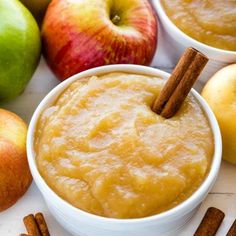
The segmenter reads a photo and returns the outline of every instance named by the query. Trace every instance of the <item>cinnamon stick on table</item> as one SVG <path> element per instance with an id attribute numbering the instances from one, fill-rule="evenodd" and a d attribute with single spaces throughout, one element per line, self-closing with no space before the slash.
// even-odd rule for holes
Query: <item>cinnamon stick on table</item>
<path id="1" fill-rule="evenodd" d="M 216 208 L 212 207 L 209 207 L 207 211 L 199 226 L 194 234 L 194 236 L 213 236 L 215 235 L 223 220 L 225 215 L 222 211 Z"/>
<path id="2" fill-rule="evenodd" d="M 229 230 L 226 236 L 236 236 L 236 220 L 235 220 Z"/>
<path id="3" fill-rule="evenodd" d="M 30 236 L 41 236 L 41 234 L 36 222 L 34 217 L 33 214 L 31 214 L 29 215 L 24 217 L 23 221 L 25 225 L 27 231 Z"/>
<path id="4" fill-rule="evenodd" d="M 42 213 L 40 212 L 36 214 L 35 215 L 35 219 L 37 223 L 38 227 L 40 230 L 41 235 L 44 236 L 50 236 L 48 228 L 46 222 Z"/>
<path id="5" fill-rule="evenodd" d="M 193 48 L 187 48 L 184 53 L 181 57 L 172 74 L 166 83 L 160 94 L 160 96 L 155 100 L 153 105 L 152 110 L 165 118 L 171 118 L 178 111 L 182 104 L 184 100 L 190 91 L 193 85 L 203 69 L 208 61 L 207 57 L 195 49 Z"/>

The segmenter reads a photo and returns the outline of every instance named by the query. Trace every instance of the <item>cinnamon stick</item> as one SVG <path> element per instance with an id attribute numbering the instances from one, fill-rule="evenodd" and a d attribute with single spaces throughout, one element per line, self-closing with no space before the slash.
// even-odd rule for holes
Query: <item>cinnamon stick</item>
<path id="1" fill-rule="evenodd" d="M 191 49 L 193 48 L 187 48 L 189 49 L 185 50 L 179 61 L 177 65 L 174 69 L 171 76 L 170 77 L 166 83 L 164 87 L 161 92 L 160 96 L 156 99 L 154 103 L 153 108 L 157 114 L 161 114 L 161 112 L 167 102 L 174 91 L 178 85 L 180 81 L 186 72 L 192 61 L 195 56 L 196 56 L 197 52 L 198 51 Z"/>
<path id="2" fill-rule="evenodd" d="M 229 230 L 226 236 L 236 236 L 236 220 L 235 220 Z"/>
<path id="3" fill-rule="evenodd" d="M 30 236 L 27 234 L 21 234 L 18 236 Z"/>
<path id="4" fill-rule="evenodd" d="M 31 214 L 29 215 L 24 217 L 23 221 L 25 225 L 27 231 L 30 236 L 41 236 L 40 231 L 38 227 L 34 217 L 33 214 Z"/>
<path id="5" fill-rule="evenodd" d="M 181 57 L 172 74 L 165 85 L 161 92 L 159 97 L 155 100 L 153 105 L 152 110 L 165 118 L 171 118 L 178 111 L 199 75 L 208 61 L 207 57 L 195 49 L 193 48 L 187 48 L 184 53 Z"/>
<path id="6" fill-rule="evenodd" d="M 35 215 L 35 219 L 37 223 L 38 227 L 40 230 L 42 236 L 50 236 L 48 228 L 44 217 L 42 213 L 40 212 L 36 214 Z"/>
<path id="7" fill-rule="evenodd" d="M 194 236 L 213 236 L 215 235 L 223 220 L 225 215 L 222 211 L 216 208 L 212 207 L 209 207 L 207 211 L 202 220 L 199 226 L 194 234 Z"/>

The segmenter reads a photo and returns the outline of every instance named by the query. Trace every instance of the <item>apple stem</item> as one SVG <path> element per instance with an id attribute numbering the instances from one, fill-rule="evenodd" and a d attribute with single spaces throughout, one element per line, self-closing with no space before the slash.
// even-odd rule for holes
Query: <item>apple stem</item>
<path id="1" fill-rule="evenodd" d="M 117 25 L 120 21 L 121 20 L 120 16 L 116 15 L 115 15 L 112 19 L 113 24 Z"/>

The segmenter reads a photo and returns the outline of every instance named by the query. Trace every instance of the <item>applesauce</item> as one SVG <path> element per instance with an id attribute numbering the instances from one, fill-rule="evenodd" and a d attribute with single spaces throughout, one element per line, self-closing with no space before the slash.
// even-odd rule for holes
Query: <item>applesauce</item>
<path id="1" fill-rule="evenodd" d="M 218 0 L 160 0 L 166 13 L 170 19 L 178 28 L 191 37 L 201 42 L 210 46 L 226 50 L 236 51 L 236 0 L 230 0 L 226 1 Z"/>
<path id="2" fill-rule="evenodd" d="M 170 119 L 165 119 L 152 111 L 151 106 L 163 87 L 165 80 L 155 77 L 117 72 L 82 79 L 75 81 L 60 95 L 53 105 L 45 110 L 42 114 L 37 125 L 34 144 L 37 165 L 41 175 L 49 186 L 61 197 L 76 207 L 97 215 L 114 218 L 138 218 L 153 215 L 167 210 L 179 204 L 191 195 L 199 186 L 207 175 L 210 165 L 214 147 L 213 135 L 206 115 L 194 97 L 189 95 L 176 115 Z"/>

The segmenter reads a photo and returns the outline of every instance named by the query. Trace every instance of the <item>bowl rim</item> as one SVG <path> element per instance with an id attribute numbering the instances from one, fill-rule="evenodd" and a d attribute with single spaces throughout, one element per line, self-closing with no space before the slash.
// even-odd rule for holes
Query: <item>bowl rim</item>
<path id="1" fill-rule="evenodd" d="M 58 204 L 61 208 L 65 208 L 72 213 L 78 216 L 82 216 L 84 220 L 88 220 L 91 222 L 99 224 L 110 223 L 119 225 L 132 224 L 138 225 L 141 223 L 151 223 L 154 221 L 163 221 L 173 219 L 185 214 L 193 209 L 200 204 L 207 194 L 215 181 L 220 167 L 222 151 L 222 143 L 220 131 L 216 118 L 205 100 L 193 88 L 191 92 L 203 109 L 209 121 L 212 130 L 214 141 L 214 153 L 212 159 L 211 167 L 208 174 L 203 182 L 197 190 L 188 198 L 177 206 L 166 211 L 158 214 L 141 218 L 127 219 L 119 219 L 100 216 L 87 212 L 75 207 L 55 193 L 47 184 L 40 174 L 36 165 L 34 149 L 34 135 L 39 116 L 44 109 L 52 104 L 57 98 L 71 83 L 80 78 L 95 75 L 104 74 L 112 72 L 121 72 L 141 74 L 153 76 L 159 76 L 165 79 L 167 79 L 171 74 L 158 69 L 145 66 L 128 64 L 120 64 L 118 65 L 107 65 L 87 70 L 72 76 L 58 85 L 49 92 L 40 103 L 34 112 L 29 125 L 27 136 L 27 157 L 32 175 L 41 193 L 45 196 L 46 193 L 53 198 L 53 202 Z"/>
<path id="2" fill-rule="evenodd" d="M 166 13 L 162 5 L 161 0 L 157 0 L 153 1 L 153 3 L 155 6 L 157 13 L 158 11 L 158 16 L 166 22 L 170 30 L 171 29 L 174 33 L 175 34 L 179 35 L 182 37 L 188 40 L 191 46 L 192 45 L 195 47 L 200 48 L 205 51 L 217 53 L 220 55 L 225 54 L 223 55 L 232 56 L 236 56 L 236 51 L 226 50 L 214 47 L 201 42 L 195 39 L 188 35 L 176 26 L 171 20 Z"/>

